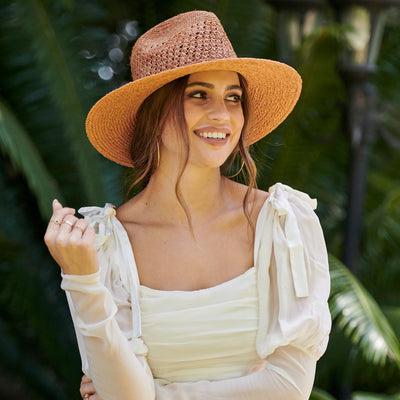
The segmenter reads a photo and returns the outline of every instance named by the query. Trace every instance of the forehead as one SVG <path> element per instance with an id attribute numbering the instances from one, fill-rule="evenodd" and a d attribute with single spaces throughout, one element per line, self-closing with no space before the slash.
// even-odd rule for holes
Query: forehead
<path id="1" fill-rule="evenodd" d="M 229 86 L 234 85 L 240 85 L 239 77 L 237 73 L 233 71 L 219 70 L 213 70 L 209 71 L 203 71 L 194 73 L 190 75 L 189 74 L 188 83 L 199 82 L 217 83 L 229 85 Z"/>

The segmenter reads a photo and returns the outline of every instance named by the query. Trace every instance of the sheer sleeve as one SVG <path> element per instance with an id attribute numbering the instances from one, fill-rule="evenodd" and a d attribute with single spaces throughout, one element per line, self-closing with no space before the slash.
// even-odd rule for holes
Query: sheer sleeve
<path id="1" fill-rule="evenodd" d="M 156 385 L 156 400 L 280 400 L 307 400 L 312 390 L 315 372 L 315 360 L 300 349 L 290 346 L 285 346 L 279 348 L 267 358 L 267 364 L 263 370 L 241 377 L 216 381 L 202 381 L 196 382 L 174 383 L 164 386 Z"/>
<path id="2" fill-rule="evenodd" d="M 78 275 L 62 275 L 63 280 L 61 286 L 66 292 L 67 297 L 75 329 L 82 362 L 82 370 L 93 380 L 96 390 L 103 400 L 122 398 L 154 399 L 154 384 L 152 375 L 147 363 L 147 348 L 141 339 L 140 312 L 137 302 L 137 294 L 138 279 L 129 240 L 124 229 L 115 216 L 115 209 L 108 203 L 104 208 L 89 207 L 78 210 L 96 230 L 95 245 L 97 249 L 100 269 L 96 274 L 84 276 Z"/>
<path id="3" fill-rule="evenodd" d="M 318 360 L 325 351 L 331 326 L 331 319 L 328 304 L 330 286 L 329 267 L 325 243 L 320 223 L 314 211 L 317 202 L 303 193 L 281 184 L 277 184 L 270 189 L 270 194 L 259 216 L 255 241 L 255 258 L 258 271 L 259 315 L 259 327 L 256 344 L 259 357 L 264 358 L 275 351 L 278 347 L 289 345 L 296 347 Z"/>

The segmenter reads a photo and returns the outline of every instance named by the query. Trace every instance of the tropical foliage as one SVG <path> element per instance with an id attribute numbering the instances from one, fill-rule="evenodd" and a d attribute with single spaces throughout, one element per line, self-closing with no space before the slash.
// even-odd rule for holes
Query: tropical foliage
<path id="1" fill-rule="evenodd" d="M 3 212 L 0 228 L 0 399 L 79 399 L 80 362 L 65 299 L 60 289 L 58 269 L 47 253 L 42 240 L 52 199 L 56 198 L 75 208 L 85 204 L 121 203 L 124 194 L 122 188 L 126 171 L 102 158 L 89 145 L 84 132 L 85 114 L 99 97 L 130 79 L 127 64 L 130 48 L 139 34 L 158 22 L 179 12 L 195 9 L 204 9 L 217 12 L 240 56 L 277 58 L 276 37 L 276 13 L 263 0 L 180 0 L 139 0 L 135 2 L 95 0 L 0 0 L 0 206 Z M 301 100 L 293 113 L 283 125 L 254 148 L 254 155 L 259 167 L 259 186 L 264 189 L 278 180 L 310 193 L 319 199 L 319 214 L 326 236 L 330 257 L 332 288 L 330 303 L 334 324 L 327 352 L 319 363 L 313 400 L 351 398 L 355 400 L 400 399 L 400 309 L 399 305 L 400 281 L 399 257 L 400 253 L 400 113 L 400 14 L 393 13 L 385 31 L 383 45 L 374 82 L 380 93 L 376 116 L 378 127 L 370 153 L 359 276 L 353 276 L 340 261 L 343 242 L 343 222 L 345 217 L 349 161 L 349 142 L 343 119 L 349 97 L 337 67 L 338 55 L 343 44 L 343 28 L 333 23 L 322 26 L 308 37 L 292 62 L 303 76 L 304 88 Z"/>

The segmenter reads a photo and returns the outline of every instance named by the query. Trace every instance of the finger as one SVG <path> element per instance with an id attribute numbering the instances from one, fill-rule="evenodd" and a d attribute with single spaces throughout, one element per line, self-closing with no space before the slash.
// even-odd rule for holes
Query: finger
<path id="1" fill-rule="evenodd" d="M 81 383 L 85 383 L 92 382 L 92 380 L 85 374 L 82 376 Z"/>
<path id="2" fill-rule="evenodd" d="M 53 211 L 53 215 L 55 214 L 59 214 L 60 212 L 65 213 L 70 213 L 75 214 L 75 209 L 68 207 L 63 207 L 61 203 L 56 199 L 54 199 L 52 205 Z"/>
<path id="3" fill-rule="evenodd" d="M 89 395 L 93 395 L 96 392 L 94 386 L 92 382 L 91 381 L 86 383 L 81 383 L 80 388 L 80 393 L 82 398 L 85 398 L 89 396 Z"/>
<path id="4" fill-rule="evenodd" d="M 65 216 L 69 214 L 74 215 L 75 213 L 75 209 L 67 207 L 63 207 L 60 202 L 56 199 L 54 199 L 52 204 L 53 210 L 53 218 L 60 218 L 62 222 L 62 220 Z"/>
<path id="5" fill-rule="evenodd" d="M 89 399 L 93 400 L 100 399 L 97 394 L 93 383 L 88 377 L 84 375 L 82 378 L 80 388 L 80 393 L 82 398 L 85 399 Z"/>
<path id="6" fill-rule="evenodd" d="M 76 212 L 74 211 L 76 210 L 68 208 L 64 208 L 56 211 L 51 218 L 48 225 L 47 230 L 51 230 L 56 231 L 60 228 L 66 215 L 72 215 Z"/>
<path id="7" fill-rule="evenodd" d="M 87 225 L 87 226 L 82 236 L 82 239 L 88 244 L 93 243 L 95 238 L 95 229 L 91 226 Z"/>
<path id="8" fill-rule="evenodd" d="M 78 238 L 82 237 L 88 225 L 87 221 L 83 219 L 78 219 L 75 223 L 72 229 L 73 236 L 77 238 Z"/>
<path id="9" fill-rule="evenodd" d="M 72 235 L 73 228 L 78 218 L 72 215 L 67 215 L 63 220 L 58 228 L 59 228 L 55 234 L 55 241 L 56 239 L 59 243 L 63 243 L 65 244 L 69 243 L 71 239 L 77 239 L 78 237 L 73 238 Z"/>
<path id="10" fill-rule="evenodd" d="M 53 214 L 50 220 L 46 230 L 45 237 L 45 241 L 46 243 L 50 241 L 56 237 L 61 226 L 63 220 L 66 215 L 75 215 L 75 210 L 71 208 L 66 207 L 62 207 L 62 206 L 57 200 L 53 200 Z"/>
<path id="11" fill-rule="evenodd" d="M 87 397 L 95 394 L 96 392 L 92 383 L 91 382 L 89 383 L 81 384 L 80 391 L 81 397 L 83 398 L 87 398 Z"/>
<path id="12" fill-rule="evenodd" d="M 66 215 L 63 220 L 60 231 L 71 232 L 75 224 L 78 220 L 78 218 L 72 215 Z"/>
<path id="13" fill-rule="evenodd" d="M 53 212 L 62 208 L 62 204 L 56 199 L 54 199 L 52 203 L 53 211 Z"/>

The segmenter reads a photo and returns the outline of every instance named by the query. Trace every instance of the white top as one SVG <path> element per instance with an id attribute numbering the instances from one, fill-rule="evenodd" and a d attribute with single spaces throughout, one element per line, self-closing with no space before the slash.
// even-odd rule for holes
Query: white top
<path id="1" fill-rule="evenodd" d="M 144 343 L 141 336 L 147 335 L 145 302 L 139 305 L 143 299 L 143 289 L 140 285 L 132 249 L 126 232 L 115 216 L 115 210 L 108 204 L 104 208 L 90 207 L 79 210 L 97 230 L 96 242 L 100 264 L 100 272 L 85 276 L 63 275 L 62 288 L 66 291 L 78 339 L 84 372 L 91 377 L 102 400 L 122 398 L 131 399 L 188 399 L 273 400 L 307 399 L 312 387 L 316 361 L 326 349 L 331 323 L 327 302 L 330 282 L 326 249 L 319 221 L 314 212 L 317 203 L 305 194 L 278 183 L 272 187 L 257 219 L 254 250 L 254 268 L 258 304 L 257 329 L 255 337 L 255 350 L 260 360 L 265 360 L 265 369 L 248 375 L 225 378 L 225 371 L 217 369 L 212 380 L 202 380 L 202 376 L 192 376 L 193 382 L 184 382 L 185 376 L 174 375 L 175 383 L 163 385 L 158 380 L 154 380 L 148 364 L 149 360 L 155 370 L 160 366 L 158 356 L 152 359 L 151 341 Z M 169 330 L 176 321 L 172 317 L 167 325 Z M 175 350 L 172 344 L 169 349 L 172 355 Z M 210 349 L 214 339 L 211 335 Z"/>
<path id="2" fill-rule="evenodd" d="M 219 285 L 205 289 L 190 291 L 167 291 L 151 289 L 140 285 L 139 296 L 142 327 L 142 337 L 148 348 L 147 360 L 154 376 L 163 384 L 175 381 L 189 381 L 233 378 L 244 375 L 260 365 L 260 360 L 255 348 L 255 341 L 258 323 L 258 303 L 255 268 L 253 267 L 233 279 Z"/>

